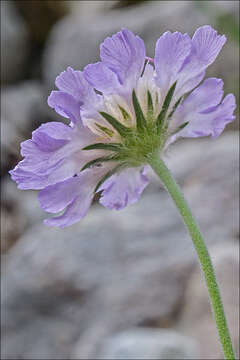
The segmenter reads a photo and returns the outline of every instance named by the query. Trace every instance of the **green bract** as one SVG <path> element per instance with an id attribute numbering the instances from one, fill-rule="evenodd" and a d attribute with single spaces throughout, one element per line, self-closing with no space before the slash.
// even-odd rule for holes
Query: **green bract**
<path id="1" fill-rule="evenodd" d="M 164 100 L 160 113 L 156 116 L 154 116 L 154 109 L 152 96 L 149 90 L 147 92 L 147 113 L 145 116 L 134 89 L 132 93 L 132 102 L 136 118 L 136 127 L 133 128 L 127 127 L 114 117 L 106 112 L 101 111 L 100 114 L 117 132 L 121 138 L 121 142 L 117 143 L 115 142 L 97 143 L 84 147 L 83 150 L 96 150 L 98 149 L 107 151 L 106 156 L 97 158 L 85 164 L 81 170 L 100 164 L 107 161 L 113 161 L 117 163 L 116 167 L 113 172 L 112 170 L 110 175 L 124 167 L 137 167 L 149 163 L 149 158 L 152 158 L 153 154 L 160 152 L 163 148 L 167 140 L 172 133 L 169 133 L 168 128 L 169 121 L 174 112 L 181 101 L 181 98 L 172 106 L 170 106 L 176 86 L 176 81 L 168 92 Z M 119 108 L 125 120 L 131 117 L 126 110 L 119 105 Z M 188 124 L 186 122 L 175 131 L 176 133 Z M 111 130 L 107 128 L 106 132 L 107 136 Z M 105 127 L 100 127 L 104 131 Z"/>

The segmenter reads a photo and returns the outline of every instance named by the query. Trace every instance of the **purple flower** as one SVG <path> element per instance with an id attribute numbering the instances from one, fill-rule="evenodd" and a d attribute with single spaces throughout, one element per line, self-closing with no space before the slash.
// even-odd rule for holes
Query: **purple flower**
<path id="1" fill-rule="evenodd" d="M 166 32 L 157 41 L 154 60 L 146 57 L 144 42 L 127 29 L 107 38 L 100 47 L 100 62 L 86 66 L 83 71 L 76 71 L 69 67 L 56 78 L 57 91 L 53 91 L 48 99 L 48 103 L 56 112 L 70 120 L 69 126 L 58 122 L 45 123 L 32 133 L 32 139 L 21 143 L 21 153 L 24 158 L 10 173 L 20 189 L 39 189 L 39 200 L 41 206 L 45 211 L 59 215 L 45 220 L 45 224 L 63 227 L 73 224 L 85 216 L 96 192 L 101 192 L 100 203 L 110 209 L 122 209 L 128 204 L 136 202 L 149 181 L 147 177 L 148 159 L 154 153 L 162 153 L 168 145 L 180 137 L 218 136 L 223 130 L 226 124 L 234 120 L 235 99 L 232 93 L 223 98 L 223 81 L 216 78 L 209 78 L 203 81 L 206 68 L 213 63 L 225 42 L 227 37 L 218 35 L 209 25 L 197 29 L 192 39 L 186 34 Z"/>

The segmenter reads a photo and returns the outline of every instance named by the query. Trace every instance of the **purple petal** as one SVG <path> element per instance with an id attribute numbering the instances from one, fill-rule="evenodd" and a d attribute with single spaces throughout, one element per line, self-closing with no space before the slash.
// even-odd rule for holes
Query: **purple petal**
<path id="1" fill-rule="evenodd" d="M 197 88 L 188 96 L 184 102 L 184 106 L 186 113 L 190 113 L 194 111 L 199 113 L 205 111 L 208 109 L 217 105 L 221 102 L 223 95 L 223 80 L 216 78 L 209 78 L 204 80 L 202 84 Z"/>
<path id="2" fill-rule="evenodd" d="M 63 159 L 62 148 L 55 147 L 50 150 L 50 145 L 48 151 L 44 151 L 32 140 L 27 140 L 21 144 L 21 149 L 22 147 L 21 153 L 24 154 L 25 158 L 21 163 L 22 170 L 35 173 L 37 175 L 45 175 L 52 171 L 53 168 L 58 165 L 61 160 Z M 52 145 L 56 143 L 54 139 Z M 40 144 L 41 148 L 43 146 L 41 142 Z"/>
<path id="3" fill-rule="evenodd" d="M 161 88 L 164 94 L 166 94 L 168 90 L 174 82 L 178 79 L 178 75 L 186 59 L 190 53 L 192 46 L 190 37 L 186 34 L 183 35 L 179 32 L 172 33 L 168 31 L 163 34 L 158 40 L 156 44 L 155 56 L 154 61 L 156 72 L 156 81 L 157 85 Z"/>
<path id="4" fill-rule="evenodd" d="M 58 213 L 64 209 L 78 196 L 80 192 L 86 192 L 86 188 L 87 184 L 86 179 L 86 173 L 82 172 L 79 176 L 72 177 L 62 182 L 57 183 L 53 185 L 48 186 L 39 192 L 38 196 L 41 207 L 44 210 L 51 213 Z M 84 187 L 85 184 L 85 189 Z"/>
<path id="5" fill-rule="evenodd" d="M 98 94 L 96 94 L 92 86 L 88 83 L 83 74 L 83 72 L 74 70 L 70 67 L 69 67 L 57 77 L 56 81 L 56 85 L 60 91 L 53 91 L 48 99 L 48 103 L 50 107 L 54 108 L 56 112 L 63 116 L 71 119 L 75 123 L 81 123 L 80 108 L 85 107 L 92 107 L 94 110 L 99 104 L 100 99 Z"/>
<path id="6" fill-rule="evenodd" d="M 49 122 L 41 125 L 38 129 L 33 132 L 33 141 L 34 139 L 34 134 L 41 131 L 43 133 L 45 133 L 53 139 L 68 140 L 70 140 L 73 132 L 72 128 L 60 122 Z"/>
<path id="7" fill-rule="evenodd" d="M 156 47 L 155 59 L 154 61 L 156 69 L 156 84 L 163 89 L 163 94 L 165 95 L 172 84 L 177 81 L 174 100 L 176 100 L 187 92 L 188 92 L 198 85 L 204 76 L 204 72 L 209 65 L 213 63 L 220 51 L 226 40 L 225 36 L 218 35 L 217 32 L 208 25 L 198 28 L 192 39 L 189 38 L 187 34 L 173 33 L 167 32 L 161 36 L 157 42 Z"/>
<path id="8" fill-rule="evenodd" d="M 21 162 L 19 162 L 15 167 L 13 170 L 9 171 L 9 173 L 11 176 L 12 180 L 16 182 L 18 184 L 18 188 L 22 190 L 35 189 L 41 189 L 42 185 L 45 181 L 46 177 L 45 175 L 40 176 L 30 172 L 23 170 L 21 166 Z"/>
<path id="9" fill-rule="evenodd" d="M 55 83 L 59 90 L 66 93 L 70 95 L 79 103 L 81 103 L 83 98 L 86 93 L 87 92 L 91 92 L 92 90 L 89 86 L 84 77 L 82 72 L 73 70 L 71 67 L 69 67 L 57 77 Z"/>
<path id="10" fill-rule="evenodd" d="M 99 190 L 103 190 L 102 195 L 100 199 L 100 203 L 104 206 L 110 209 L 120 210 L 129 204 L 135 203 L 139 198 L 142 192 L 149 182 L 149 180 L 146 175 L 146 169 L 141 170 L 138 168 L 129 168 L 119 173 L 112 176 L 103 183 Z"/>
<path id="11" fill-rule="evenodd" d="M 204 71 L 202 72 L 201 72 L 197 75 L 196 76 L 189 79 L 184 82 L 181 82 L 181 79 L 179 79 L 176 87 L 173 99 L 173 103 L 174 103 L 183 95 L 189 92 L 193 89 L 202 81 L 205 76 L 205 71 Z"/>
<path id="12" fill-rule="evenodd" d="M 141 75 L 145 61 L 145 46 L 143 40 L 137 36 L 136 36 L 130 31 L 126 29 L 121 30 L 123 31 L 117 33 L 111 37 L 106 38 L 104 42 L 100 45 L 100 56 L 103 63 L 117 75 L 119 81 L 123 86 L 129 90 L 135 86 L 137 80 Z"/>
<path id="13" fill-rule="evenodd" d="M 99 181 L 109 169 L 109 167 L 104 167 L 89 169 L 83 171 L 77 176 L 60 183 L 49 186 L 41 191 L 39 194 L 39 199 L 41 207 L 48 212 L 56 213 L 66 208 L 65 212 L 62 215 L 45 220 L 45 225 L 65 227 L 74 224 L 85 216 L 90 206 L 94 196 L 94 189 Z"/>
<path id="14" fill-rule="evenodd" d="M 236 103 L 235 96 L 232 94 L 228 94 L 223 100 L 222 102 L 216 110 L 213 122 L 213 126 L 212 137 L 216 137 L 220 135 L 224 129 L 226 125 L 234 120 L 235 120 L 235 116 L 233 115 L 234 111 L 236 108 Z"/>
<path id="15" fill-rule="evenodd" d="M 210 78 L 205 80 L 202 84 L 191 93 L 184 102 L 176 111 L 170 123 L 171 129 L 176 128 L 183 123 L 188 122 L 190 123 L 173 138 L 175 139 L 180 136 L 185 137 L 195 137 L 212 135 L 214 137 L 221 133 L 227 123 L 234 120 L 233 112 L 235 108 L 235 100 L 233 95 L 228 95 L 220 104 L 223 94 L 223 89 L 222 91 L 223 84 L 222 80 L 214 78 Z"/>
<path id="16" fill-rule="evenodd" d="M 203 64 L 204 68 L 205 68 L 214 62 L 226 41 L 225 35 L 218 35 L 216 31 L 209 25 L 205 25 L 197 29 L 192 39 L 192 42 L 196 51 L 196 56 L 201 64 Z"/>
<path id="17" fill-rule="evenodd" d="M 111 94 L 116 92 L 120 85 L 116 74 L 111 70 L 103 63 L 101 62 L 97 62 L 99 63 L 91 64 L 87 65 L 84 70 L 84 75 L 89 84 L 98 90 L 102 92 L 107 95 L 107 94 Z"/>
<path id="18" fill-rule="evenodd" d="M 73 201 L 66 209 L 63 215 L 56 217 L 49 218 L 44 220 L 44 224 L 48 226 L 57 226 L 63 228 L 72 225 L 80 220 L 85 217 L 88 211 L 92 201 L 93 197 L 92 195 L 88 194 L 89 195 L 83 197 L 79 195 Z"/>
<path id="19" fill-rule="evenodd" d="M 39 198 L 40 204 L 43 210 L 53 213 L 58 213 L 66 208 L 65 212 L 62 215 L 45 220 L 46 225 L 63 227 L 71 225 L 83 218 L 86 214 L 91 204 L 94 194 L 94 186 L 95 184 L 91 170 L 85 170 L 77 176 L 56 184 L 48 186 L 39 193 Z"/>
<path id="20" fill-rule="evenodd" d="M 62 91 L 52 91 L 49 97 L 48 98 L 48 105 L 53 108 L 54 108 L 57 113 L 64 117 L 69 118 L 75 123 L 80 120 L 80 105 L 83 103 L 78 103 L 74 98 L 73 96 Z"/>
<path id="21" fill-rule="evenodd" d="M 183 67 L 179 74 L 177 87 L 176 91 L 179 97 L 185 93 L 185 89 L 186 83 L 199 76 L 200 78 L 199 82 L 201 81 L 201 77 L 200 73 L 204 72 L 207 68 L 210 65 L 214 62 L 222 47 L 226 41 L 226 37 L 224 36 L 218 35 L 216 31 L 209 25 L 206 25 L 199 28 L 195 33 L 192 39 L 192 50 Z M 190 87 L 188 91 L 192 90 L 196 86 L 198 85 L 198 82 L 193 82 L 192 87 Z"/>
<path id="22" fill-rule="evenodd" d="M 56 150 L 64 146 L 68 141 L 69 140 L 55 139 L 51 138 L 50 136 L 43 132 L 39 131 L 33 137 L 33 141 L 38 144 L 38 148 L 43 151 L 47 152 Z"/>
<path id="23" fill-rule="evenodd" d="M 21 144 L 21 153 L 24 158 L 11 173 L 12 178 L 18 183 L 20 189 L 41 189 L 47 186 L 69 178 L 80 171 L 83 165 L 94 158 L 100 156 L 94 151 L 88 152 L 80 150 L 85 146 L 96 141 L 96 136 L 87 128 L 72 127 L 59 123 L 48 123 L 42 125 L 33 132 L 32 140 L 27 140 Z"/>

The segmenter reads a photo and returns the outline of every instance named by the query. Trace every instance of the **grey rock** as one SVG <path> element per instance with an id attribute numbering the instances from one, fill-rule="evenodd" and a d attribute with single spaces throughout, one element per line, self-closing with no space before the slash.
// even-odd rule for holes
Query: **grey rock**
<path id="1" fill-rule="evenodd" d="M 207 290 L 198 266 L 193 272 L 189 281 L 185 297 L 185 303 L 184 308 L 178 323 L 177 328 L 184 333 L 192 336 L 201 344 L 201 359 L 222 359 L 224 358 L 218 338 L 216 327 L 210 306 Z M 239 358 L 239 244 L 236 242 L 230 242 L 226 244 L 219 244 L 209 249 L 212 259 L 223 302 L 226 316 L 235 351 L 236 358 Z"/>
<path id="2" fill-rule="evenodd" d="M 99 359 L 156 359 L 160 360 L 175 359 L 199 359 L 197 344 L 192 339 L 170 330 L 158 330 L 149 328 L 145 329 L 135 328 L 137 329 L 130 329 L 122 333 L 114 335 L 109 339 L 105 341 L 100 352 L 101 353 L 94 358 Z"/>
<path id="3" fill-rule="evenodd" d="M 37 197 L 37 191 L 20 191 L 17 187 L 15 183 L 11 180 L 9 175 L 3 179 L 2 184 L 1 213 L 2 213 L 1 240 L 1 253 L 7 252 L 12 245 L 16 242 L 26 229 L 43 220 L 45 215 L 39 205 Z"/>
<path id="4" fill-rule="evenodd" d="M 237 201 L 239 190 L 239 179 L 238 175 L 239 171 L 238 150 L 238 134 L 230 131 L 213 140 L 205 138 L 206 139 L 183 140 L 178 143 L 171 146 L 165 159 L 168 166 L 182 188 L 185 196 L 201 228 L 203 233 L 207 239 L 216 238 L 226 239 L 237 238 L 239 234 L 239 205 Z M 155 193 L 160 190 L 159 180 L 154 176 L 150 187 L 145 192 Z M 224 209 L 227 205 L 227 211 Z"/>
<path id="5" fill-rule="evenodd" d="M 137 215 L 130 211 L 127 216 L 130 221 L 125 224 L 124 216 L 118 221 L 111 212 L 105 213 L 103 226 L 102 209 L 96 208 L 88 218 L 81 225 L 63 232 L 58 229 L 48 229 L 41 226 L 35 226 L 26 233 L 9 252 L 4 268 L 2 285 L 5 289 L 4 293 L 3 306 L 6 317 L 3 326 L 3 352 L 14 357 L 19 353 L 30 359 L 33 353 L 38 356 L 38 341 L 44 341 L 43 327 L 39 325 L 44 323 L 48 328 L 54 326 L 56 318 L 65 324 L 63 333 L 70 338 L 62 349 L 56 338 L 57 334 L 53 331 L 52 336 L 48 334 L 56 349 L 53 358 L 67 355 L 74 340 L 95 327 L 96 322 L 104 325 L 106 316 L 110 317 L 107 332 L 113 329 L 122 330 L 126 325 L 151 324 L 171 324 L 175 315 L 179 308 L 183 294 L 185 279 L 184 274 L 188 272 L 192 265 L 189 260 L 183 264 L 176 255 L 168 264 L 161 254 L 170 252 L 170 247 L 174 246 L 173 239 L 167 244 L 163 241 L 159 241 L 157 231 L 159 220 L 152 224 L 153 230 L 148 225 L 143 231 L 135 229 L 136 225 Z M 30 317 L 36 320 L 30 324 L 22 321 Z M 27 333 L 31 338 L 29 345 L 24 342 Z M 53 349 L 44 350 L 51 354 Z M 167 231 L 166 227 L 162 234 Z"/>
<path id="6" fill-rule="evenodd" d="M 165 191 L 159 190 L 159 185 L 155 182 L 136 205 L 130 206 L 118 213 L 109 211 L 98 206 L 94 206 L 82 222 L 64 230 L 44 227 L 37 222 L 25 232 L 4 258 L 2 281 L 3 330 L 2 343 L 3 354 L 8 358 L 22 357 L 28 359 L 36 358 L 49 359 L 74 357 L 92 359 L 102 345 L 104 340 L 115 334 L 135 326 L 144 327 L 173 327 L 181 312 L 187 280 L 191 275 L 194 264 L 198 264 L 193 245 L 171 200 Z M 230 132 L 214 141 L 205 138 L 198 141 L 175 144 L 172 149 L 171 156 L 167 161 L 170 169 L 174 170 L 178 179 L 203 231 L 208 246 L 220 243 L 228 244 L 235 240 L 238 232 L 237 172 L 235 168 L 237 164 L 237 135 Z M 29 215 L 31 212 L 31 201 L 29 201 Z"/>
<path id="7" fill-rule="evenodd" d="M 23 78 L 24 72 L 26 65 L 29 49 L 29 45 L 27 29 L 25 23 L 19 15 L 16 9 L 13 1 L 9 1 L 3 0 L 1 3 L 1 82 L 6 83 L 15 81 L 19 80 Z"/>
<path id="8" fill-rule="evenodd" d="M 20 142 L 31 136 L 31 131 L 34 129 L 44 120 L 44 103 L 46 100 L 43 94 L 41 83 L 38 81 L 30 80 L 17 84 L 19 85 L 10 85 L 2 88 L 1 97 L 2 132 L 1 135 L 1 148 L 3 152 L 2 157 L 2 164 L 6 166 L 8 165 L 8 159 L 10 155 L 19 158 Z"/>
<path id="9" fill-rule="evenodd" d="M 77 17 L 82 16 L 80 17 L 91 16 L 89 17 L 101 15 L 101 13 L 108 11 L 113 7 L 117 5 L 119 1 L 115 0 L 97 0 L 90 2 L 87 0 L 82 0 L 81 2 L 77 1 L 68 1 L 67 4 L 69 11 L 72 15 Z"/>
<path id="10" fill-rule="evenodd" d="M 38 191 L 35 190 L 21 191 L 17 188 L 16 183 L 14 182 L 7 176 L 4 180 L 2 186 L 3 191 L 3 195 L 2 200 L 9 205 L 9 207 L 16 207 L 19 214 L 20 212 L 23 217 L 24 215 L 26 227 L 29 227 L 43 220 L 45 216 L 44 212 L 40 208 L 37 196 Z"/>
<path id="11" fill-rule="evenodd" d="M 202 7 L 208 11 L 210 15 L 213 19 L 217 17 L 216 16 L 224 15 L 228 15 L 230 14 L 236 17 L 237 18 L 239 10 L 239 6 L 238 2 L 234 1 L 230 1 L 232 0 L 225 2 L 226 1 L 217 0 L 213 3 L 206 0 L 203 0 L 201 3 L 200 8 Z"/>
<path id="12" fill-rule="evenodd" d="M 23 233 L 25 224 L 24 219 L 18 208 L 14 207 L 9 208 L 6 204 L 2 202 L 1 207 L 1 254 L 5 253 L 8 251 L 10 247 L 14 245 L 14 244 L 22 233 Z"/>

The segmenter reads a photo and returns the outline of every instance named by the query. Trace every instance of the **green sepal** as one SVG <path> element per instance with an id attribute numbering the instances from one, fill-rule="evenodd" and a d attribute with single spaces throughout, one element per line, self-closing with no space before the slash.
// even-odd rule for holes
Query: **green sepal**
<path id="1" fill-rule="evenodd" d="M 98 164 L 102 164 L 100 163 L 110 161 L 114 161 L 118 160 L 118 156 L 114 155 L 116 156 L 112 156 L 100 157 L 90 161 L 84 165 L 81 169 L 81 171 L 82 171 L 92 166 Z"/>
<path id="2" fill-rule="evenodd" d="M 153 103 L 151 94 L 149 90 L 147 92 L 147 98 L 148 110 L 148 114 L 151 115 L 153 114 Z"/>
<path id="3" fill-rule="evenodd" d="M 131 130 L 130 129 L 126 127 L 122 124 L 116 119 L 112 116 L 105 112 L 100 112 L 100 113 L 108 123 L 112 125 L 112 126 L 120 135 L 124 137 L 127 133 L 128 135 Z"/>
<path id="4" fill-rule="evenodd" d="M 162 109 L 158 116 L 156 121 L 157 129 L 160 130 L 163 126 L 165 118 L 167 112 L 173 96 L 176 86 L 177 82 L 175 82 L 171 87 L 168 92 L 166 96 L 163 104 Z"/>
<path id="5" fill-rule="evenodd" d="M 124 120 L 129 120 L 131 118 L 129 114 L 122 106 L 118 105 L 119 108 L 123 116 Z"/>
<path id="6" fill-rule="evenodd" d="M 103 132 L 108 136 L 111 137 L 114 135 L 114 131 L 108 128 L 97 123 L 94 124 Z"/>
<path id="7" fill-rule="evenodd" d="M 173 108 L 169 115 L 168 114 L 168 119 L 172 117 L 172 116 L 176 110 L 178 106 L 183 98 L 183 97 L 184 96 L 180 97 L 173 107 Z"/>
<path id="8" fill-rule="evenodd" d="M 99 181 L 95 188 L 94 192 L 96 193 L 102 184 L 110 177 L 116 173 L 119 169 L 124 167 L 126 165 L 122 163 L 120 164 L 119 164 L 114 168 L 106 173 L 104 177 Z"/>
<path id="9" fill-rule="evenodd" d="M 189 121 L 186 122 L 181 125 L 172 133 L 171 132 L 171 136 L 177 133 L 184 128 L 189 124 Z"/>
<path id="10" fill-rule="evenodd" d="M 141 130 L 145 129 L 147 124 L 146 125 L 146 120 L 143 113 L 140 105 L 136 95 L 135 90 L 133 90 L 132 95 L 132 99 L 135 113 L 136 117 L 136 126 L 138 131 Z"/>
<path id="11" fill-rule="evenodd" d="M 95 150 L 99 149 L 102 150 L 115 151 L 117 152 L 121 150 L 122 146 L 122 144 L 120 143 L 97 143 L 86 146 L 81 150 Z"/>

